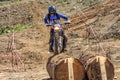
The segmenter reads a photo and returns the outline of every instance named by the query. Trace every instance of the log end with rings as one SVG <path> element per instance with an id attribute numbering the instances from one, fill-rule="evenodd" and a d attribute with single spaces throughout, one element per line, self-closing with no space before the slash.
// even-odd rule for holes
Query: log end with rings
<path id="1" fill-rule="evenodd" d="M 79 60 L 64 54 L 61 54 L 53 56 L 48 59 L 47 68 L 47 70 L 49 74 L 50 78 L 52 78 L 52 80 L 84 80 L 86 76 L 85 75 L 85 70 L 83 65 L 81 65 L 83 64 L 79 62 Z"/>
<path id="2" fill-rule="evenodd" d="M 94 54 L 90 53 L 92 54 L 88 53 L 84 53 L 81 57 L 80 55 L 79 61 L 82 62 L 82 63 L 84 66 L 87 72 L 88 79 L 92 80 L 90 79 L 97 80 L 113 80 L 114 78 L 115 73 L 114 72 L 114 68 L 113 64 L 109 58 L 107 57 L 102 56 L 98 56 L 93 53 Z"/>

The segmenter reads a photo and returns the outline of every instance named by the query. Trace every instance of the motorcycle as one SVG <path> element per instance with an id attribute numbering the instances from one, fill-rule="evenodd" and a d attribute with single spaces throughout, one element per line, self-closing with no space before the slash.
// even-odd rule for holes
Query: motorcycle
<path id="1" fill-rule="evenodd" d="M 66 37 L 65 38 L 64 33 L 60 33 L 63 32 L 60 30 L 64 29 L 60 26 L 63 24 L 56 23 L 53 25 L 48 25 L 52 27 L 51 28 L 54 30 L 53 43 L 53 47 L 52 48 L 54 53 L 57 54 L 58 54 L 64 51 L 64 43 L 65 45 L 64 40 Z M 65 23 L 64 24 L 68 24 L 66 23 Z M 61 35 L 63 34 L 63 36 Z"/>

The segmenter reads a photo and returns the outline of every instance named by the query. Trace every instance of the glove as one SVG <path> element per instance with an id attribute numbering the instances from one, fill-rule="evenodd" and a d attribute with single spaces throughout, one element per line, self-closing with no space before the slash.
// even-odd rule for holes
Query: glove
<path id="1" fill-rule="evenodd" d="M 72 21 L 68 20 L 65 22 L 69 23 Z"/>
<path id="2" fill-rule="evenodd" d="M 68 20 L 64 23 L 66 24 L 70 24 L 71 22 L 72 21 Z"/>

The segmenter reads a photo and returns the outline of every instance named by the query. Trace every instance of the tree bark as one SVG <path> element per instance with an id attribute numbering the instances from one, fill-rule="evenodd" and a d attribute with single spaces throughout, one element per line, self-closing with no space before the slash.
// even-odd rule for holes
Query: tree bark
<path id="1" fill-rule="evenodd" d="M 79 56 L 79 61 L 82 62 L 83 66 L 84 64 L 85 69 L 87 72 L 88 80 L 103 80 L 104 79 L 105 80 L 107 77 L 107 80 L 113 80 L 114 76 L 114 68 L 113 64 L 112 64 L 110 59 L 106 57 L 100 56 L 95 55 L 97 54 L 91 53 L 85 53 Z"/>
<path id="2" fill-rule="evenodd" d="M 60 54 L 58 55 L 54 55 L 48 59 L 47 68 L 48 73 L 51 79 L 54 80 L 70 80 L 68 79 L 73 80 L 85 80 L 86 75 L 85 74 L 85 70 L 83 66 L 79 61 L 80 60 L 76 59 L 64 54 Z M 70 79 L 70 73 L 68 72 L 72 72 L 71 75 L 72 73 L 71 77 L 75 78 L 74 79 Z M 68 66 L 68 65 L 72 65 L 73 66 Z M 72 70 L 74 71 L 69 71 Z M 73 69 L 70 69 L 71 68 Z"/>

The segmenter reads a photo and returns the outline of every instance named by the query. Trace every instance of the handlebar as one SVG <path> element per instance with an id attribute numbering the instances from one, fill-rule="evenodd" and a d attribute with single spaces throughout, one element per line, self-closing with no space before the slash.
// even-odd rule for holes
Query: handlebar
<path id="1" fill-rule="evenodd" d="M 51 24 L 47 24 L 45 25 L 49 27 L 50 26 L 54 26 Z"/>
<path id="2" fill-rule="evenodd" d="M 69 24 L 70 24 L 70 22 L 66 22 L 64 23 L 60 23 L 60 25 L 66 24 L 64 25 Z M 55 26 L 52 24 L 47 24 L 45 25 L 49 27 L 50 26 Z"/>

